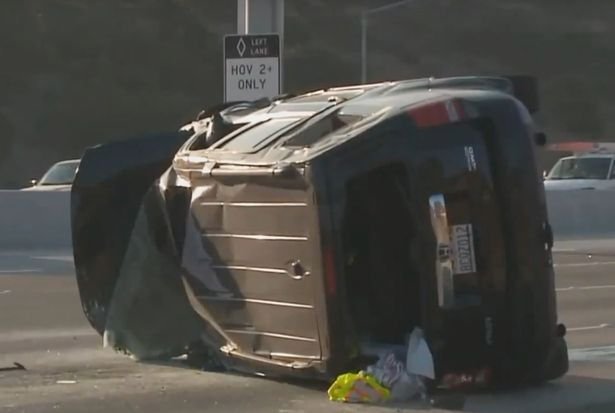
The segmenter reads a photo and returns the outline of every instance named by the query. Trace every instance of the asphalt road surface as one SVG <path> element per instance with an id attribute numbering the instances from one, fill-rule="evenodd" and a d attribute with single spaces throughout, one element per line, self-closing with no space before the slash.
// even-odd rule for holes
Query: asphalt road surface
<path id="1" fill-rule="evenodd" d="M 357 411 L 384 412 L 426 410 L 426 405 L 376 407 L 338 404 L 327 401 L 325 387 L 301 383 L 281 383 L 261 378 L 183 368 L 180 362 L 159 365 L 138 363 L 127 357 L 102 349 L 100 337 L 92 330 L 82 314 L 71 261 L 67 252 L 0 252 L 0 412 L 88 412 L 145 412 L 150 413 L 219 411 L 224 412 L 292 412 Z M 566 243 L 556 255 L 559 319 L 568 326 L 568 342 L 571 349 L 571 371 L 564 379 L 534 389 L 493 395 L 469 396 L 462 411 L 477 412 L 615 412 L 615 249 L 582 247 Z M 27 370 L 1 371 L 3 367 L 12 367 L 14 362 L 21 363 Z"/>

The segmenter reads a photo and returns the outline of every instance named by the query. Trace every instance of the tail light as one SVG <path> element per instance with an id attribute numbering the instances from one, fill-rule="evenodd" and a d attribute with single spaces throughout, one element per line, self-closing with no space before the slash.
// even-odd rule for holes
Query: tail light
<path id="1" fill-rule="evenodd" d="M 335 258 L 335 254 L 332 248 L 326 246 L 323 250 L 323 259 L 326 291 L 328 295 L 335 295 L 337 291 L 337 276 Z"/>
<path id="2" fill-rule="evenodd" d="M 430 127 L 456 122 L 468 118 L 468 112 L 462 100 L 458 99 L 448 99 L 417 106 L 411 107 L 407 112 L 409 116 L 413 119 L 417 126 L 421 128 Z"/>

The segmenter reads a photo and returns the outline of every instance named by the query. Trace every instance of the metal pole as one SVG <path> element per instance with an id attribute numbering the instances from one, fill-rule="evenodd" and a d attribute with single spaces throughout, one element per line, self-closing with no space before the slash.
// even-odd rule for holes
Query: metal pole
<path id="1" fill-rule="evenodd" d="M 361 13 L 361 81 L 364 85 L 367 81 L 367 40 L 368 18 L 369 14 L 373 14 L 381 12 L 388 10 L 407 4 L 414 2 L 416 0 L 403 0 L 388 4 L 383 6 L 370 9 L 363 10 Z"/>
<path id="2" fill-rule="evenodd" d="M 361 83 L 364 84 L 367 82 L 367 27 L 368 29 L 367 13 L 364 11 L 361 16 Z"/>
<path id="3" fill-rule="evenodd" d="M 261 33 L 266 34 L 279 33 L 282 38 L 284 31 L 284 0 L 237 0 L 237 34 L 256 34 Z"/>
<path id="4" fill-rule="evenodd" d="M 280 93 L 283 93 L 284 76 L 284 32 L 285 0 L 237 0 L 237 34 L 252 34 L 263 33 L 268 34 L 275 33 L 279 34 L 280 42 Z"/>
<path id="5" fill-rule="evenodd" d="M 237 0 L 237 34 L 248 34 L 250 31 L 250 14 L 249 10 L 250 10 L 249 0 Z"/>
<path id="6" fill-rule="evenodd" d="M 280 36 L 280 93 L 283 93 L 284 89 L 285 75 L 284 66 L 284 59 L 285 55 L 284 52 L 285 12 L 285 0 L 276 0 L 275 9 L 276 12 L 275 17 L 275 30 Z"/>

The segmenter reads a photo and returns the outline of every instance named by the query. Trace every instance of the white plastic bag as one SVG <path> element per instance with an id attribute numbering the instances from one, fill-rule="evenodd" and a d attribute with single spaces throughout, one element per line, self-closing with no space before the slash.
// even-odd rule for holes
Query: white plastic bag
<path id="1" fill-rule="evenodd" d="M 384 386 L 391 389 L 395 383 L 405 371 L 405 367 L 403 363 L 398 360 L 392 352 L 387 352 L 380 357 L 377 363 L 368 367 L 367 372 L 376 378 L 376 380 Z"/>
<path id="2" fill-rule="evenodd" d="M 424 400 L 426 396 L 425 378 L 434 379 L 435 377 L 433 357 L 425 340 L 422 329 L 415 327 L 410 336 L 406 356 L 405 370 L 396 381 L 391 388 L 391 400 L 400 401 L 408 401 L 419 397 Z"/>
<path id="3" fill-rule="evenodd" d="M 426 399 L 426 393 L 425 378 L 435 379 L 433 358 L 421 329 L 416 327 L 410 335 L 406 355 L 406 359 L 405 364 L 397 358 L 392 350 L 380 353 L 378 362 L 370 366 L 366 369 L 367 373 L 371 375 L 381 384 L 390 390 L 390 401 L 405 402 L 418 398 Z"/>
<path id="4" fill-rule="evenodd" d="M 391 388 L 390 400 L 398 402 L 405 402 L 421 397 L 423 400 L 426 396 L 426 390 L 422 376 L 413 375 L 409 374 L 404 370 L 398 379 Z"/>
<path id="5" fill-rule="evenodd" d="M 403 362 L 398 360 L 393 352 L 387 352 L 381 355 L 377 363 L 366 368 L 368 374 L 372 375 L 380 384 L 390 390 L 390 401 L 403 402 L 414 399 L 417 395 L 421 394 L 424 387 L 422 383 L 422 379 L 419 376 L 407 374 L 406 367 Z"/>
<path id="6" fill-rule="evenodd" d="M 416 327 L 412 332 L 409 339 L 406 361 L 406 371 L 410 374 L 422 376 L 433 380 L 435 377 L 433 357 L 425 340 L 422 329 Z"/>

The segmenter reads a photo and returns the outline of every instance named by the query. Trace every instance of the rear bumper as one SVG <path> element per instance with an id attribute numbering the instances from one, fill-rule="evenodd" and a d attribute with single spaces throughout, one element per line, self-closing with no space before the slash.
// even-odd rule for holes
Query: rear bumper
<path id="1" fill-rule="evenodd" d="M 495 387 L 513 387 L 535 385 L 561 378 L 568 372 L 569 364 L 567 344 L 563 337 L 555 336 L 551 340 L 544 354 L 540 359 L 532 358 L 527 359 L 522 363 L 503 363 L 502 369 L 498 371 Z"/>
<path id="2" fill-rule="evenodd" d="M 537 372 L 537 381 L 543 382 L 558 379 L 565 375 L 569 369 L 569 363 L 567 343 L 563 337 L 556 337 L 552 340 L 544 363 L 541 369 Z"/>

